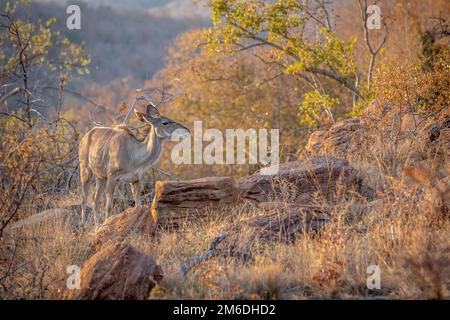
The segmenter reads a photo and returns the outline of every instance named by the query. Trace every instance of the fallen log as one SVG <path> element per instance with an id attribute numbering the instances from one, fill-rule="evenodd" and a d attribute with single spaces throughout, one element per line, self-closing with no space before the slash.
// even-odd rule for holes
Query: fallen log
<path id="1" fill-rule="evenodd" d="M 236 204 L 238 197 L 238 191 L 235 185 L 234 179 L 230 177 L 212 177 L 186 181 L 158 181 L 155 186 L 155 195 L 151 207 L 152 216 L 157 220 L 160 225 L 169 226 L 176 226 L 180 220 L 189 217 L 200 219 L 206 214 L 208 210 L 221 208 Z"/>
<path id="2" fill-rule="evenodd" d="M 330 196 L 336 189 L 338 185 L 344 189 L 353 187 L 357 182 L 356 172 L 345 159 L 337 158 L 318 157 L 307 160 L 300 160 L 281 164 L 278 173 L 273 176 L 262 175 L 258 172 L 252 175 L 235 180 L 231 177 L 212 177 L 186 181 L 158 181 L 155 186 L 155 195 L 153 199 L 151 209 L 154 219 L 158 221 L 159 225 L 166 227 L 177 227 L 183 219 L 192 220 L 200 220 L 206 217 L 211 211 L 223 208 L 232 207 L 237 204 L 250 203 L 257 205 L 263 203 L 279 203 L 281 208 L 285 202 L 300 204 L 311 204 L 313 193 L 319 192 L 325 197 Z"/>

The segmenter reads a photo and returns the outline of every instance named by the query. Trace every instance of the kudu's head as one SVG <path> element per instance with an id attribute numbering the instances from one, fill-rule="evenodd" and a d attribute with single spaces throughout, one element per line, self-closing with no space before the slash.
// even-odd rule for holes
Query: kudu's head
<path id="1" fill-rule="evenodd" d="M 151 105 L 147 105 L 147 114 L 136 110 L 135 113 L 139 120 L 152 126 L 155 130 L 157 136 L 162 139 L 170 139 L 173 137 L 178 139 L 187 137 L 190 133 L 189 129 L 177 122 L 169 118 L 162 116 L 161 115 L 157 108 Z"/>

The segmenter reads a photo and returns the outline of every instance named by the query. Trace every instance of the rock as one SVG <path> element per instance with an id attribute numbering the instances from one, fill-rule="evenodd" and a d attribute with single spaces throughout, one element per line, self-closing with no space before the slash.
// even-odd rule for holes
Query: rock
<path id="1" fill-rule="evenodd" d="M 294 202 L 305 197 L 305 194 L 310 194 L 319 191 L 326 195 L 331 194 L 335 189 L 338 183 L 342 183 L 345 188 L 351 187 L 357 183 L 356 171 L 350 165 L 347 160 L 341 158 L 321 157 L 316 157 L 308 160 L 298 160 L 281 164 L 277 175 L 273 176 L 262 175 L 258 172 L 250 176 L 240 178 L 237 182 L 241 199 L 259 202 L 275 201 Z"/>
<path id="2" fill-rule="evenodd" d="M 200 217 L 205 214 L 207 209 L 216 209 L 227 206 L 236 204 L 238 197 L 238 190 L 232 177 L 211 177 L 185 181 L 158 181 L 155 186 L 155 196 L 152 203 L 152 214 L 158 222 L 163 225 L 177 225 L 178 221 L 184 217 L 194 213 L 196 217 Z"/>
<path id="3" fill-rule="evenodd" d="M 362 126 L 360 119 L 349 119 L 335 124 L 329 129 L 327 138 L 325 139 L 323 147 L 324 150 L 327 154 L 340 155 L 346 154 L 354 151 L 357 145 L 353 143 L 361 132 Z"/>
<path id="4" fill-rule="evenodd" d="M 323 130 L 319 130 L 314 132 L 310 135 L 306 147 L 305 145 L 305 150 L 308 152 L 313 153 L 317 153 L 323 148 L 323 144 L 328 135 L 328 132 Z"/>
<path id="5" fill-rule="evenodd" d="M 358 142 L 361 137 L 361 132 L 364 126 L 360 119 L 351 119 L 335 123 L 328 131 L 315 131 L 310 136 L 307 144 L 305 147 L 306 151 L 312 154 L 323 155 L 345 155 L 355 150 L 358 145 Z"/>
<path id="6" fill-rule="evenodd" d="M 201 254 L 185 262 L 181 267 L 179 274 L 185 276 L 196 265 L 215 256 L 220 256 L 225 257 L 230 255 L 246 261 L 253 260 L 260 252 L 252 244 L 261 244 L 269 242 L 276 242 L 293 243 L 306 232 L 317 234 L 323 229 L 331 219 L 325 214 L 315 211 L 309 207 L 295 206 L 295 204 L 290 204 L 279 207 L 264 206 L 266 211 L 264 215 L 260 215 L 236 222 L 228 226 L 222 233 L 212 240 L 208 250 Z"/>
<path id="7" fill-rule="evenodd" d="M 97 229 L 92 240 L 92 244 L 98 251 L 105 244 L 120 242 L 129 237 L 133 237 L 152 236 L 156 229 L 156 221 L 152 215 L 150 209 L 141 205 L 140 207 L 132 207 L 119 214 L 112 216 Z"/>
<path id="8" fill-rule="evenodd" d="M 80 289 L 67 289 L 64 295 L 64 299 L 89 300 L 100 300 L 139 299 L 137 300 L 147 299 L 152 288 L 162 280 L 163 275 L 161 267 L 157 265 L 155 261 L 152 257 L 145 254 L 128 244 L 112 244 L 106 246 L 87 260 L 81 269 L 81 284 Z"/>
<path id="9" fill-rule="evenodd" d="M 227 241 L 222 245 L 231 248 L 238 247 L 244 234 L 250 237 L 245 236 L 245 241 L 246 245 L 254 241 L 260 243 L 270 241 L 279 241 L 288 243 L 292 243 L 302 236 L 304 232 L 312 233 L 316 233 L 323 229 L 330 220 L 329 215 L 312 210 L 311 208 L 294 207 L 286 210 L 271 210 L 267 213 L 261 216 L 254 217 L 241 221 L 224 233 L 227 235 Z"/>

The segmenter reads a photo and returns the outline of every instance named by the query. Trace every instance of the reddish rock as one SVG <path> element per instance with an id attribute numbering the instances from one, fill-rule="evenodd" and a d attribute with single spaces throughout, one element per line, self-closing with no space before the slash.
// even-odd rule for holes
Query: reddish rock
<path id="1" fill-rule="evenodd" d="M 329 154 L 339 155 L 343 155 L 356 150 L 357 144 L 356 142 L 362 132 L 362 125 L 360 119 L 349 119 L 335 124 L 329 129 L 327 138 L 325 139 L 323 147 L 325 152 Z"/>
<path id="2" fill-rule="evenodd" d="M 129 237 L 135 237 L 150 236 L 154 234 L 156 227 L 156 221 L 151 214 L 151 210 L 143 206 L 138 207 L 132 207 L 119 214 L 112 216 L 97 229 L 92 240 L 93 245 L 98 251 L 104 244 L 120 242 Z"/>
<path id="3" fill-rule="evenodd" d="M 64 295 L 65 299 L 85 300 L 104 299 L 112 300 L 125 299 L 147 299 L 150 291 L 154 286 L 162 280 L 163 275 L 161 267 L 157 265 L 155 261 L 152 257 L 145 254 L 128 244 L 112 244 L 106 246 L 87 260 L 81 269 L 81 284 L 80 289 L 67 289 Z"/>
<path id="4" fill-rule="evenodd" d="M 323 147 L 324 142 L 328 135 L 327 131 L 320 130 L 312 133 L 309 137 L 307 145 L 306 144 L 305 149 L 307 152 L 314 153 L 318 153 Z"/>
<path id="5" fill-rule="evenodd" d="M 349 119 L 344 121 L 338 122 L 331 127 L 328 131 L 315 131 L 310 136 L 307 144 L 305 147 L 306 151 L 313 154 L 324 155 L 337 155 L 341 156 L 353 151 L 357 148 L 364 125 L 360 119 Z"/>

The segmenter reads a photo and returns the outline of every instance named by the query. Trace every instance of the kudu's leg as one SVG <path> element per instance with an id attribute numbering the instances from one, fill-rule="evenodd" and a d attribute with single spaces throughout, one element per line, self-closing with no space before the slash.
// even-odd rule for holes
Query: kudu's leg
<path id="1" fill-rule="evenodd" d="M 88 217 L 87 208 L 89 193 L 90 188 L 92 183 L 92 172 L 89 168 L 82 166 L 80 166 L 80 176 L 82 192 L 82 207 L 81 205 L 82 213 L 82 225 L 84 225 L 87 221 Z"/>
<path id="2" fill-rule="evenodd" d="M 106 183 L 106 210 L 105 208 L 106 213 L 105 220 L 108 219 L 109 215 L 110 215 L 113 203 L 114 190 L 115 188 L 116 179 L 110 176 L 109 176 Z"/>
<path id="3" fill-rule="evenodd" d="M 101 198 L 105 190 L 106 181 L 104 179 L 96 178 L 96 183 L 94 197 L 94 204 L 93 208 L 94 214 L 94 222 L 96 226 L 98 225 L 100 216 L 99 213 L 99 206 Z"/>
<path id="4" fill-rule="evenodd" d="M 140 181 L 136 181 L 138 182 L 133 182 L 129 185 L 131 185 L 132 194 L 135 202 L 135 207 L 141 206 L 141 202 L 140 195 L 141 185 Z"/>

